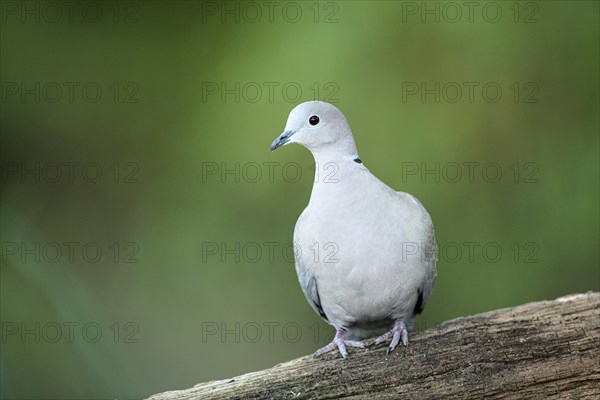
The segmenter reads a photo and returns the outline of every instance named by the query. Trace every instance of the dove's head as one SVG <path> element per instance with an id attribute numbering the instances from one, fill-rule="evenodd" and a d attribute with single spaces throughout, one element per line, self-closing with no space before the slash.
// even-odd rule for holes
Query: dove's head
<path id="1" fill-rule="evenodd" d="M 297 143 L 309 149 L 313 154 L 334 152 L 342 156 L 356 156 L 356 148 L 350 127 L 341 111 L 331 104 L 319 101 L 311 101 L 297 105 L 290 113 L 284 131 L 271 145 L 271 151 L 289 143 Z"/>

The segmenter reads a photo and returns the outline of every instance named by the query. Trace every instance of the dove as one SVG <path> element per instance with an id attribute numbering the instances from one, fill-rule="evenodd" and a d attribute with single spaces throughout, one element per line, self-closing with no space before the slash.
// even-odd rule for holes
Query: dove
<path id="1" fill-rule="evenodd" d="M 290 113 L 283 133 L 272 142 L 271 151 L 292 143 L 302 145 L 312 153 L 315 163 L 315 177 L 308 205 L 301 214 L 294 228 L 295 268 L 302 291 L 313 310 L 337 330 L 331 343 L 315 352 L 316 356 L 337 348 L 343 358 L 348 357 L 347 347 L 366 347 L 364 340 L 376 337 L 371 345 L 390 341 L 387 352 L 393 351 L 400 341 L 407 347 L 409 332 L 414 329 L 416 315 L 422 312 L 430 297 L 437 270 L 437 247 L 432 219 L 422 204 L 410 194 L 393 190 L 370 172 L 359 157 L 351 129 L 345 117 L 339 109 L 327 102 L 311 101 L 297 105 Z"/>

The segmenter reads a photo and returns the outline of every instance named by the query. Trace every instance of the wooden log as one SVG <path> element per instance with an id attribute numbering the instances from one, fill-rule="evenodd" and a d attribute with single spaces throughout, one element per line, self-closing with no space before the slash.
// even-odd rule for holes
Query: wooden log
<path id="1" fill-rule="evenodd" d="M 384 344 L 366 349 L 351 349 L 349 359 L 342 359 L 336 351 L 317 357 L 310 355 L 277 365 L 269 369 L 251 373 L 228 379 L 203 383 L 189 389 L 165 392 L 151 396 L 150 400 L 181 400 L 222 398 L 233 399 L 353 399 L 363 398 L 378 399 L 414 398 L 419 399 L 513 398 L 524 399 L 557 398 L 600 399 L 600 293 L 587 293 L 563 297 L 553 301 L 536 302 L 448 321 L 434 328 L 411 335 L 408 347 L 400 346 L 393 352 L 386 356 Z"/>

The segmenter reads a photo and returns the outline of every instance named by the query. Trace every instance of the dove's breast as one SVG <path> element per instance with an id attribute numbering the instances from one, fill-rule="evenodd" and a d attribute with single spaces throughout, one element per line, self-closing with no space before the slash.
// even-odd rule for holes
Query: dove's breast
<path id="1" fill-rule="evenodd" d="M 418 297 L 418 292 L 426 276 L 425 258 L 422 253 L 428 238 L 428 231 L 424 229 L 423 219 L 428 219 L 426 212 L 419 204 L 389 188 L 379 181 L 368 181 L 344 191 L 344 187 L 314 188 L 310 203 L 297 222 L 294 234 L 297 254 L 296 267 L 298 274 L 313 275 L 322 308 L 329 322 L 338 327 L 380 325 L 379 322 L 412 316 Z M 314 189 L 321 190 L 316 198 Z"/>

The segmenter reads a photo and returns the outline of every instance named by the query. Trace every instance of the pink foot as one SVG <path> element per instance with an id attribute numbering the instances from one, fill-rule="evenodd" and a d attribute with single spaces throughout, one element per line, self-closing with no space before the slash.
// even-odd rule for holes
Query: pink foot
<path id="1" fill-rule="evenodd" d="M 393 328 L 389 331 L 377 338 L 373 343 L 375 345 L 379 344 L 387 340 L 392 336 L 392 340 L 390 344 L 387 349 L 386 354 L 388 354 L 393 351 L 401 339 L 404 346 L 408 346 L 408 332 L 402 318 L 400 318 L 395 321 Z"/>
<path id="2" fill-rule="evenodd" d="M 347 358 L 348 354 L 346 350 L 346 346 L 364 348 L 365 344 L 359 341 L 347 340 L 343 339 L 347 330 L 343 328 L 339 328 L 332 342 L 316 351 L 313 355 L 318 356 L 333 349 L 337 348 L 339 351 L 343 358 Z"/>

